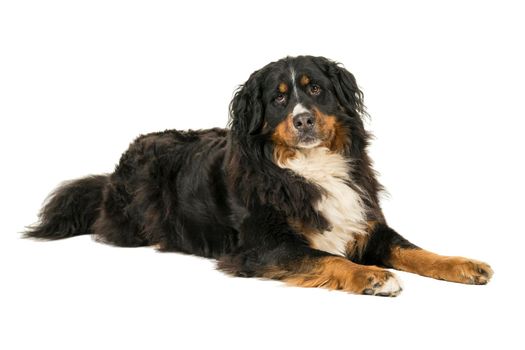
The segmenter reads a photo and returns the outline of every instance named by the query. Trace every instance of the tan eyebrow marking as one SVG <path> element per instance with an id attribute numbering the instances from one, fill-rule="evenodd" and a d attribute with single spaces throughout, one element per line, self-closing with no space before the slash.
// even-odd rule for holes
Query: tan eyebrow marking
<path id="1" fill-rule="evenodd" d="M 306 75 L 302 75 L 301 79 L 300 80 L 300 84 L 303 86 L 305 86 L 309 84 L 310 82 L 310 78 Z"/>
<path id="2" fill-rule="evenodd" d="M 288 86 L 287 84 L 282 82 L 282 83 L 279 84 L 278 88 L 279 92 L 284 93 L 286 93 L 288 90 Z"/>

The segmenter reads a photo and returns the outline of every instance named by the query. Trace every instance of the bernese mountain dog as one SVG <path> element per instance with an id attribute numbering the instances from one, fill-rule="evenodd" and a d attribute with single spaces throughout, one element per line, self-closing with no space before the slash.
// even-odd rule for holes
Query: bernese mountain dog
<path id="1" fill-rule="evenodd" d="M 367 152 L 370 136 L 362 122 L 366 113 L 361 92 L 353 75 L 339 64 L 323 57 L 301 56 L 281 59 L 254 72 L 236 92 L 230 104 L 230 128 L 189 131 L 170 130 L 140 136 L 129 146 L 112 174 L 91 176 L 65 183 L 52 193 L 41 210 L 38 222 L 27 229 L 24 236 L 43 239 L 58 239 L 90 233 L 99 241 L 125 247 L 154 246 L 161 251 L 182 252 L 217 259 L 219 269 L 235 276 L 275 279 L 294 286 L 327 288 L 368 295 L 396 296 L 403 290 L 398 279 L 387 267 L 438 279 L 469 284 L 486 284 L 494 273 L 486 263 L 461 257 L 438 255 L 414 245 L 387 225 L 377 195 L 382 190 Z"/>

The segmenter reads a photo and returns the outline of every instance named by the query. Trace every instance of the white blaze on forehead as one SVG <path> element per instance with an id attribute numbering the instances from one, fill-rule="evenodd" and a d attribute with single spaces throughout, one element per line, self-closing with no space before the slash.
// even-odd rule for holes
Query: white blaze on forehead
<path id="1" fill-rule="evenodd" d="M 299 98 L 296 83 L 296 75 L 295 70 L 294 68 L 290 68 L 291 78 L 293 89 L 294 94 L 297 100 L 298 102 L 299 100 Z"/>
<path id="2" fill-rule="evenodd" d="M 292 112 L 293 116 L 300 115 L 298 114 L 309 112 L 301 103 L 297 103 L 299 104 L 296 104 Z"/>

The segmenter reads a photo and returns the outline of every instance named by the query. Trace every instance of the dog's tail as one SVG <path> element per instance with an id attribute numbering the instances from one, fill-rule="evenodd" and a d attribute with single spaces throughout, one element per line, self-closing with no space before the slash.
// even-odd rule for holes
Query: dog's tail
<path id="1" fill-rule="evenodd" d="M 106 175 L 96 175 L 70 181 L 63 184 L 50 194 L 39 214 L 39 220 L 36 224 L 29 226 L 24 233 L 24 237 L 52 240 L 92 233 L 91 227 L 98 216 L 103 198 L 103 191 L 108 182 L 109 177 Z"/>

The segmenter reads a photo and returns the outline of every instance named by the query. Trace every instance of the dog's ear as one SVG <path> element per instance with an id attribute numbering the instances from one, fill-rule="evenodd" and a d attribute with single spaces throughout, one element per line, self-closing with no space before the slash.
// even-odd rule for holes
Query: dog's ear
<path id="1" fill-rule="evenodd" d="M 264 116 L 264 106 L 262 100 L 262 78 L 263 72 L 260 70 L 253 73 L 245 84 L 241 86 L 235 93 L 229 107 L 230 119 L 230 126 L 233 134 L 240 138 L 246 137 L 248 135 L 254 135 L 259 133 L 262 129 Z"/>
<path id="2" fill-rule="evenodd" d="M 335 92 L 340 104 L 345 110 L 348 113 L 357 117 L 360 117 L 366 114 L 363 99 L 363 94 L 358 87 L 354 76 L 340 64 L 323 57 L 314 57 L 313 60 L 316 65 L 329 77 L 333 85 Z"/>

